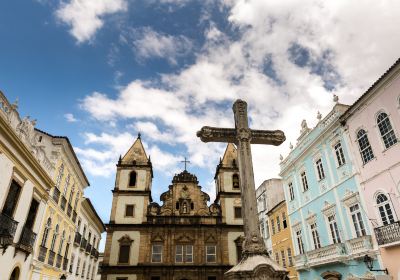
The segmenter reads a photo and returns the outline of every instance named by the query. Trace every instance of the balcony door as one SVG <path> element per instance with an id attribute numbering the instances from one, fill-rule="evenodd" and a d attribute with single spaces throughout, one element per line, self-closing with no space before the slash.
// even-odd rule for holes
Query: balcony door
<path id="1" fill-rule="evenodd" d="M 32 199 L 31 205 L 28 214 L 27 219 L 25 225 L 25 227 L 31 230 L 33 229 L 33 227 L 37 213 L 38 208 L 39 204 L 40 203 L 35 200 L 36 199 Z"/>
<path id="2" fill-rule="evenodd" d="M 11 218 L 13 218 L 16 206 L 17 206 L 18 199 L 20 195 L 21 189 L 21 187 L 13 180 L 11 184 L 2 212 L 4 214 Z"/>

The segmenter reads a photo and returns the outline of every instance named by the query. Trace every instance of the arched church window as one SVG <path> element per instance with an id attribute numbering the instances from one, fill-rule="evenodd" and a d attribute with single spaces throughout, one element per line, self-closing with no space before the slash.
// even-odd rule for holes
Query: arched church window
<path id="1" fill-rule="evenodd" d="M 176 210 L 179 210 L 179 202 L 176 202 Z"/>
<path id="2" fill-rule="evenodd" d="M 391 204 L 387 196 L 381 193 L 377 196 L 376 201 L 379 212 L 381 219 L 383 225 L 386 225 L 394 223 L 395 220 L 394 217 L 392 209 Z"/>
<path id="3" fill-rule="evenodd" d="M 397 139 L 392 126 L 389 119 L 388 115 L 383 112 L 378 115 L 377 120 L 377 126 L 378 124 L 380 134 L 384 143 L 386 149 L 397 143 Z"/>
<path id="4" fill-rule="evenodd" d="M 232 177 L 233 188 L 235 189 L 239 189 L 239 176 L 238 174 L 234 174 Z"/>
<path id="5" fill-rule="evenodd" d="M 136 182 L 137 174 L 135 171 L 133 171 L 130 173 L 129 182 L 129 186 L 136 186 Z"/>

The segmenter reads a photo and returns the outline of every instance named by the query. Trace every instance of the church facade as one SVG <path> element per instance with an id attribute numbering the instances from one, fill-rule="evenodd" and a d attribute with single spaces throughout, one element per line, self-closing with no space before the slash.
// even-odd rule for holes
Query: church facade
<path id="1" fill-rule="evenodd" d="M 240 258 L 243 235 L 243 222 L 241 212 L 241 204 L 236 147 L 232 144 L 228 144 L 224 155 L 216 169 L 215 179 L 217 192 L 215 201 L 209 205 L 210 196 L 202 191 L 196 176 L 185 170 L 173 177 L 171 184 L 160 197 L 160 204 L 153 201 L 151 192 L 153 175 L 152 164 L 146 153 L 139 136 L 127 153 L 118 162 L 110 219 L 107 225 L 107 236 L 101 276 L 101 280 L 180 280 L 186 279 L 195 280 L 200 279 L 215 280 L 223 279 L 223 274 L 236 264 Z"/>

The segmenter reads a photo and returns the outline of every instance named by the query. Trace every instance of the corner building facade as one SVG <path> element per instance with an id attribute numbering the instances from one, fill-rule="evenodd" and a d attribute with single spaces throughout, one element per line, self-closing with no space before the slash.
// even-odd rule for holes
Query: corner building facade
<path id="1" fill-rule="evenodd" d="M 202 191 L 196 176 L 185 170 L 173 177 L 172 183 L 160 197 L 161 205 L 152 201 L 151 186 L 153 176 L 151 161 L 147 156 L 139 136 L 124 157 L 119 160 L 117 167 L 116 183 L 113 192 L 113 199 L 110 223 L 106 225 L 107 229 L 107 236 L 101 276 L 101 280 L 157 280 L 188 279 L 192 280 L 203 279 L 213 280 L 222 279 L 225 272 L 235 265 L 240 257 L 243 234 L 243 221 L 241 217 L 241 205 L 236 149 L 233 144 L 228 144 L 223 158 L 217 168 L 215 178 L 217 190 L 216 200 L 209 207 L 207 203 L 210 199 L 209 195 Z"/>

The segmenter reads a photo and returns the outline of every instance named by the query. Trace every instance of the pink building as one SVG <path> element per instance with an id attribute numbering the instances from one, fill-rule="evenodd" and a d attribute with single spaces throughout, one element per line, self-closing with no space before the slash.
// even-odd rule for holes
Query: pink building
<path id="1" fill-rule="evenodd" d="M 380 248 L 383 266 L 387 268 L 393 279 L 400 279 L 400 142 L 400 59 L 357 100 L 346 112 L 342 117 L 342 124 L 346 127 L 355 165 L 360 173 L 358 177 L 363 196 L 366 214 L 374 228 L 375 236 Z"/>

